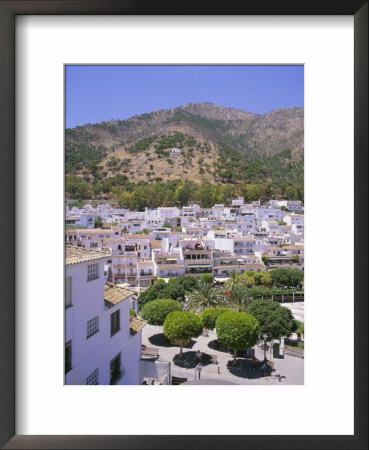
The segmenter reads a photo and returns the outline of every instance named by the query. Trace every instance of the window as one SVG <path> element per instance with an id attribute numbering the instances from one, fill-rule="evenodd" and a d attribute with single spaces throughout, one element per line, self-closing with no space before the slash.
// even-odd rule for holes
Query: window
<path id="1" fill-rule="evenodd" d="M 65 282 L 65 307 L 67 308 L 72 306 L 72 277 L 66 277 Z"/>
<path id="2" fill-rule="evenodd" d="M 98 247 L 98 243 L 91 243 L 91 248 L 97 248 Z"/>
<path id="3" fill-rule="evenodd" d="M 88 267 L 88 277 L 87 279 L 88 281 L 99 278 L 99 263 L 95 263 L 93 264 L 89 264 Z"/>
<path id="4" fill-rule="evenodd" d="M 119 380 L 123 377 L 124 373 L 121 366 L 121 353 L 119 353 L 110 363 L 110 385 L 114 385 L 118 383 Z"/>
<path id="5" fill-rule="evenodd" d="M 72 341 L 68 341 L 65 345 L 65 373 L 69 372 L 72 368 Z"/>
<path id="6" fill-rule="evenodd" d="M 111 314 L 111 336 L 112 336 L 117 333 L 120 329 L 120 310 L 117 310 L 117 311 Z"/>
<path id="7" fill-rule="evenodd" d="M 86 379 L 86 385 L 98 385 L 98 369 L 97 369 L 89 375 Z"/>
<path id="8" fill-rule="evenodd" d="M 87 338 L 91 337 L 91 336 L 99 331 L 98 322 L 98 316 L 97 316 L 92 319 L 87 321 Z"/>

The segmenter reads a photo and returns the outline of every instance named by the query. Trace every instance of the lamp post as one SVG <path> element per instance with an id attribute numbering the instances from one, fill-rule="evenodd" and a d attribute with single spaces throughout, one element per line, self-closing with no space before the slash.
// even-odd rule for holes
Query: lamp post
<path id="1" fill-rule="evenodd" d="M 203 366 L 200 362 L 196 367 L 196 371 L 197 369 L 199 380 L 201 377 L 201 373 Z"/>
<path id="2" fill-rule="evenodd" d="M 269 336 L 265 333 L 263 334 L 264 344 L 264 364 L 266 361 L 266 341 L 268 337 Z"/>
<path id="3" fill-rule="evenodd" d="M 265 333 L 263 334 L 264 344 L 264 363 L 263 361 L 264 367 L 264 378 L 266 375 L 266 360 L 267 362 L 266 355 L 266 341 L 268 337 L 269 336 Z"/>

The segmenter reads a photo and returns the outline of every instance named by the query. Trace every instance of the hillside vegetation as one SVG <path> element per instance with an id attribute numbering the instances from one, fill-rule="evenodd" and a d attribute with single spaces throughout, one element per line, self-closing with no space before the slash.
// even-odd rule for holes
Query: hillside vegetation
<path id="1" fill-rule="evenodd" d="M 66 193 L 73 197 L 100 197 L 114 195 L 120 202 L 133 207 L 139 204 L 131 197 L 138 188 L 151 186 L 152 195 L 165 204 L 182 204 L 182 200 L 199 200 L 198 191 L 202 182 L 212 191 L 210 197 L 227 202 L 228 192 L 244 195 L 246 199 L 255 196 L 255 188 L 264 196 L 283 196 L 289 194 L 290 198 L 303 198 L 303 109 L 295 108 L 275 110 L 267 114 L 259 115 L 206 103 L 185 105 L 171 110 L 162 110 L 136 116 L 124 121 L 118 120 L 86 125 L 66 130 Z"/>

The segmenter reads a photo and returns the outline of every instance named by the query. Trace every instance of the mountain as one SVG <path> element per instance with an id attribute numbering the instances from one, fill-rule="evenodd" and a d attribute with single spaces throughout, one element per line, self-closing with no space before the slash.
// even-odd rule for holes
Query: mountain
<path id="1" fill-rule="evenodd" d="M 177 179 L 199 182 L 207 179 L 212 183 L 238 183 L 243 182 L 281 184 L 303 182 L 304 124 L 304 112 L 302 108 L 277 109 L 265 114 L 254 114 L 244 111 L 219 106 L 209 103 L 191 103 L 169 110 L 160 110 L 145 114 L 134 116 L 126 120 L 116 120 L 81 126 L 66 130 L 65 143 L 66 173 L 82 176 L 89 183 L 112 179 L 135 182 L 142 181 L 152 183 Z"/>

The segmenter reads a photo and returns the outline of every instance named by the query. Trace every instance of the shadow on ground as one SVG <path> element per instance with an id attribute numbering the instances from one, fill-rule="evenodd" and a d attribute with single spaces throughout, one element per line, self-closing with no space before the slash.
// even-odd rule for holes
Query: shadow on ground
<path id="1" fill-rule="evenodd" d="M 153 344 L 155 346 L 167 347 L 171 347 L 171 345 L 169 342 L 169 341 L 164 334 L 165 333 L 160 333 L 150 336 L 148 339 L 152 345 Z"/>
<path id="2" fill-rule="evenodd" d="M 164 334 L 165 333 L 158 333 L 156 334 L 151 336 L 148 338 L 149 342 L 155 346 L 164 347 L 180 347 L 180 345 L 178 344 L 171 344 L 167 338 Z M 187 344 L 187 345 L 182 348 L 192 348 L 195 344 L 196 341 L 192 340 Z"/>
<path id="3" fill-rule="evenodd" d="M 226 353 L 230 353 L 229 349 L 225 346 L 220 343 L 216 338 L 208 343 L 208 347 L 213 350 L 215 350 Z"/>
<path id="4" fill-rule="evenodd" d="M 182 359 L 179 358 L 179 353 L 175 355 L 173 359 L 173 363 L 177 366 L 182 367 L 188 369 L 193 369 L 201 362 L 202 365 L 205 366 L 212 364 L 211 357 L 211 356 L 205 353 L 202 353 L 201 360 L 200 362 L 196 357 L 196 352 L 194 351 L 183 351 L 182 355 Z"/>
<path id="5" fill-rule="evenodd" d="M 264 373 L 264 369 L 260 369 L 260 364 L 254 368 L 256 369 L 252 371 L 252 364 L 250 359 L 243 359 L 237 358 L 237 364 L 233 366 L 233 360 L 227 364 L 227 370 L 233 375 L 242 378 L 253 379 L 257 379 L 262 378 L 265 376 L 270 376 L 271 374 L 269 367 Z"/>

